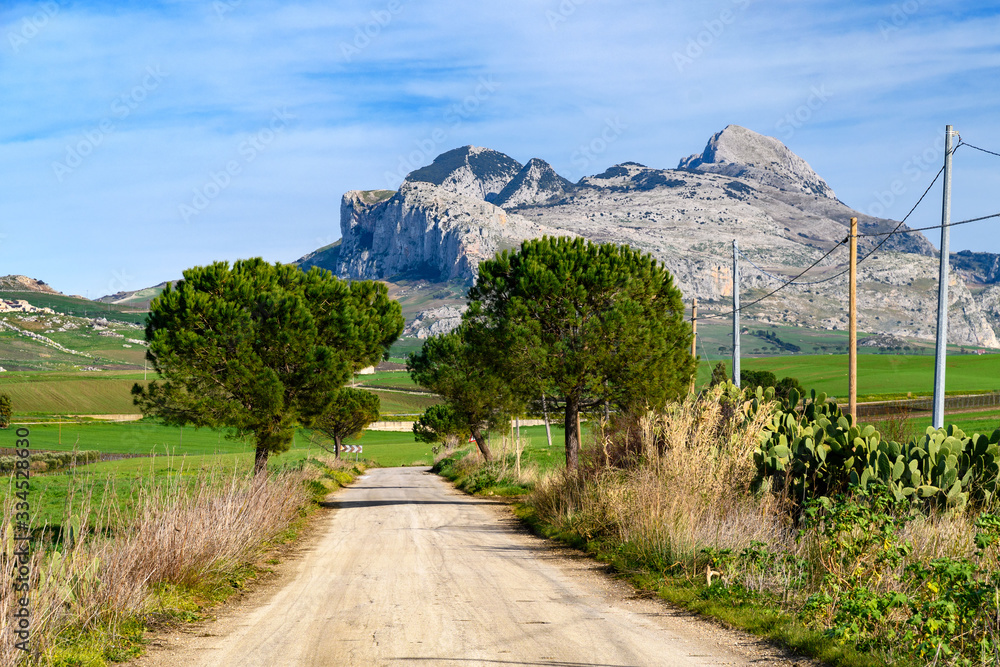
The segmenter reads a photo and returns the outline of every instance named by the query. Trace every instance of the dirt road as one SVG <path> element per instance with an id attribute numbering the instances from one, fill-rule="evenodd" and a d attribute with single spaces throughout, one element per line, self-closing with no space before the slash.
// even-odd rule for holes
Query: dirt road
<path id="1" fill-rule="evenodd" d="M 423 468 L 375 469 L 331 499 L 332 510 L 305 552 L 290 562 L 271 590 L 235 607 L 216 622 L 199 626 L 196 635 L 174 636 L 136 664 L 147 666 L 222 666 L 543 665 L 569 666 L 724 665 L 792 665 L 796 662 L 760 641 L 686 616 L 655 600 L 637 599 L 629 587 L 608 577 L 590 560 L 524 533 L 502 505 L 461 494 Z"/>

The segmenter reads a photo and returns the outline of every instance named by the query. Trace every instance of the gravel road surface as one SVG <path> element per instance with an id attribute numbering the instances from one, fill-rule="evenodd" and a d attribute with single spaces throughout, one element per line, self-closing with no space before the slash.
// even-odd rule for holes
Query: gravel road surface
<path id="1" fill-rule="evenodd" d="M 694 618 L 655 599 L 644 599 L 588 558 L 526 533 L 501 503 L 460 494 L 443 480 L 421 468 L 373 469 L 351 486 L 335 494 L 301 550 L 282 567 L 273 582 L 248 598 L 225 609 L 215 621 L 187 626 L 155 638 L 150 653 L 133 664 L 150 667 L 240 666 L 349 666 L 597 665 L 607 667 L 661 665 L 808 665 L 761 641 Z"/>

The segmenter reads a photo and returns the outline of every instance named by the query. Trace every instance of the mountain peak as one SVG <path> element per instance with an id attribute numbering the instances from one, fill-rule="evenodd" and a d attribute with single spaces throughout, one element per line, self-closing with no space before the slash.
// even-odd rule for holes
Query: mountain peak
<path id="1" fill-rule="evenodd" d="M 503 153 L 487 148 L 468 145 L 442 153 L 433 160 L 432 164 L 415 170 L 406 176 L 405 182 L 427 182 L 459 195 L 472 197 L 492 202 L 503 188 L 518 174 L 522 167 L 520 163 Z"/>
<path id="2" fill-rule="evenodd" d="M 721 174 L 758 182 L 764 185 L 781 189 L 799 191 L 835 199 L 835 194 L 826 182 L 810 167 L 808 163 L 789 149 L 778 139 L 760 134 L 738 125 L 730 125 L 709 140 L 702 154 L 693 155 L 680 161 L 678 169 Z"/>
<path id="3" fill-rule="evenodd" d="M 571 182 L 557 174 L 550 164 L 540 158 L 532 158 L 504 188 L 497 196 L 493 203 L 503 207 L 508 208 L 524 205 L 543 205 L 565 197 L 574 187 Z"/>

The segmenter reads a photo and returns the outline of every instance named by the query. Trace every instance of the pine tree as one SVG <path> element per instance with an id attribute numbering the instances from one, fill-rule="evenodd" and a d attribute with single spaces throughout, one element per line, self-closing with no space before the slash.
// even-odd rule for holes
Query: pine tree
<path id="1" fill-rule="evenodd" d="M 176 285 L 167 287 L 151 304 L 146 329 L 147 357 L 162 380 L 132 387 L 135 401 L 146 415 L 155 415 L 168 424 L 234 428 L 236 437 L 251 437 L 255 444 L 255 471 L 264 471 L 269 454 L 288 450 L 297 424 L 307 424 L 327 411 L 353 372 L 377 362 L 402 331 L 403 321 L 398 303 L 388 298 L 386 285 L 369 281 L 344 282 L 316 266 L 306 274 L 293 265 L 269 264 L 258 258 L 189 269 Z"/>
<path id="2" fill-rule="evenodd" d="M 668 271 L 651 256 L 627 247 L 575 239 L 546 237 L 523 242 L 517 252 L 507 252 L 480 264 L 478 282 L 469 292 L 471 303 L 465 318 L 495 352 L 490 357 L 495 375 L 507 378 L 512 389 L 529 399 L 544 391 L 561 399 L 565 419 L 567 468 L 578 466 L 580 445 L 577 424 L 579 412 L 610 406 L 623 413 L 659 407 L 686 394 L 697 365 L 690 353 L 691 326 L 684 321 L 681 294 Z"/>

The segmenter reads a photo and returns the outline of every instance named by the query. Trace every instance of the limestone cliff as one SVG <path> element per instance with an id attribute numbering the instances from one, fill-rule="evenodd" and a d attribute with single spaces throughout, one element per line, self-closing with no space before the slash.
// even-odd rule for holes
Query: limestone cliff
<path id="1" fill-rule="evenodd" d="M 565 231 L 556 230 L 527 220 L 482 200 L 460 195 L 430 183 L 407 180 L 398 192 L 387 198 L 361 191 L 350 191 L 343 196 L 341 207 L 341 224 L 342 240 L 335 273 L 346 278 L 382 279 L 401 275 L 418 276 L 440 281 L 461 280 L 469 283 L 473 281 L 480 261 L 493 257 L 497 252 L 517 246 L 522 240 L 546 235 L 568 235 Z"/>
<path id="2" fill-rule="evenodd" d="M 508 183 L 518 174 L 522 167 L 520 163 L 506 155 L 497 151 L 480 147 L 466 146 L 442 153 L 429 165 L 411 172 L 404 180 L 409 183 L 418 182 L 427 182 L 438 186 L 445 190 L 460 195 L 492 202 Z"/>

